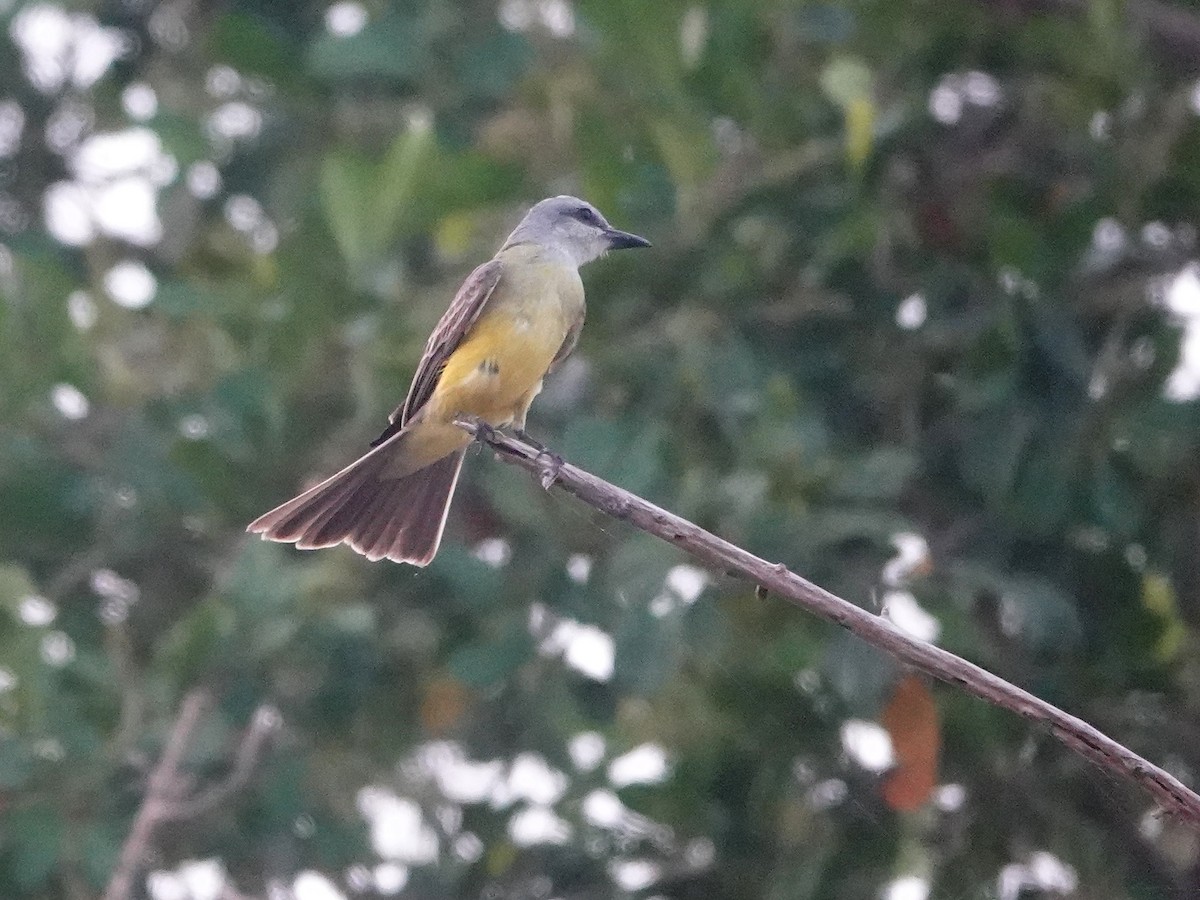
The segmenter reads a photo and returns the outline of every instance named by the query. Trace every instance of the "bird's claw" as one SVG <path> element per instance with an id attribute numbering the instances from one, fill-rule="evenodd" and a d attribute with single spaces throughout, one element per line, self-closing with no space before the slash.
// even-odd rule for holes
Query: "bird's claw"
<path id="1" fill-rule="evenodd" d="M 506 432 L 525 443 L 537 451 L 533 461 L 538 466 L 537 473 L 540 484 L 545 490 L 549 490 L 557 480 L 565 463 L 560 455 L 550 450 L 522 429 L 507 429 L 503 432 L 477 416 L 461 416 L 461 420 L 471 425 L 476 440 L 488 444 Z M 497 449 L 496 455 L 499 459 L 501 455 Z"/>
<path id="2" fill-rule="evenodd" d="M 522 428 L 517 428 L 513 430 L 513 435 L 518 439 L 529 445 L 538 451 L 539 455 L 545 453 L 549 453 L 548 448 L 536 439 L 532 437 L 529 433 Z"/>
<path id="3" fill-rule="evenodd" d="M 473 436 L 477 440 L 484 442 L 494 439 L 497 433 L 496 429 L 479 416 L 461 413 L 454 417 L 455 424 L 462 426 L 468 426 Z"/>
<path id="4" fill-rule="evenodd" d="M 522 428 L 514 428 L 512 434 L 518 439 L 527 444 L 537 451 L 534 461 L 539 467 L 539 480 L 543 488 L 547 491 L 556 482 L 564 464 L 563 458 L 558 454 L 552 451 Z"/>
<path id="5" fill-rule="evenodd" d="M 539 451 L 534 461 L 539 467 L 539 481 L 544 490 L 549 490 L 559 478 L 564 462 L 561 456 L 543 447 Z"/>

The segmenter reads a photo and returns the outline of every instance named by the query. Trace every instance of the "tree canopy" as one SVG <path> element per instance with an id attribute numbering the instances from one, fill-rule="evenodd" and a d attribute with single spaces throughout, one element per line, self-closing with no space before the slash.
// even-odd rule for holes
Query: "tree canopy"
<path id="1" fill-rule="evenodd" d="M 885 616 L 1085 719 L 1194 786 L 1200 761 L 1200 261 L 1200 10 L 1181 2 L 672 0 L 63 1 L 0 3 L 0 897 L 75 899 L 103 894 L 183 711 L 196 711 L 165 815 L 139 859 L 130 900 L 371 897 L 556 898 L 1186 898 L 1200 895 L 1200 836 L 1013 715 L 914 676 L 869 646 L 560 495 L 479 450 L 470 453 L 440 555 L 427 570 L 366 561 L 345 548 L 303 553 L 243 533 L 248 521 L 361 454 L 405 392 L 426 337 L 470 268 L 488 257 L 529 204 L 554 193 L 576 193 L 655 246 L 587 267 L 588 318 L 579 347 L 532 407 L 529 431 L 573 462 Z"/>

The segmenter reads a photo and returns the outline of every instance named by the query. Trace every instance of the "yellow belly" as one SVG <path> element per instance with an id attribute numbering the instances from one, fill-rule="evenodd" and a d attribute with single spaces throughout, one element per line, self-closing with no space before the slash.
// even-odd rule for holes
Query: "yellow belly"
<path id="1" fill-rule="evenodd" d="M 543 315 L 536 318 L 507 309 L 499 309 L 482 317 L 447 362 L 431 399 L 427 420 L 445 420 L 458 413 L 477 415 L 495 426 L 505 426 L 519 417 L 530 393 L 536 389 L 566 337 L 566 329 L 559 315 Z"/>

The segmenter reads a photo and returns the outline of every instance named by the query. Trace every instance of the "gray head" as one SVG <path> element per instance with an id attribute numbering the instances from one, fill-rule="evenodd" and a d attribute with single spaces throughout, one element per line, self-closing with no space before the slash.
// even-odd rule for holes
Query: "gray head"
<path id="1" fill-rule="evenodd" d="M 594 206 L 575 197 L 564 195 L 543 200 L 532 207 L 505 243 L 505 247 L 520 244 L 534 244 L 565 257 L 578 267 L 614 249 L 650 246 L 650 242 L 636 235 L 613 228 Z"/>

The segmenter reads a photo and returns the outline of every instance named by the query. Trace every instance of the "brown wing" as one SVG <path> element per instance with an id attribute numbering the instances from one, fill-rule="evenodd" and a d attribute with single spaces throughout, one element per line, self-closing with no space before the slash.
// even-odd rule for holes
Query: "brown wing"
<path id="1" fill-rule="evenodd" d="M 562 361 L 566 359 L 573 351 L 577 345 L 584 322 L 584 315 L 582 312 L 570 328 L 560 348 L 553 359 L 547 371 L 547 375 L 554 371 Z"/>
<path id="2" fill-rule="evenodd" d="M 476 268 L 466 279 L 432 333 L 425 347 L 405 400 L 389 417 L 389 427 L 371 445 L 376 446 L 398 432 L 415 415 L 431 396 L 446 361 L 477 319 L 500 279 L 502 271 L 502 262 L 494 259 Z"/>

